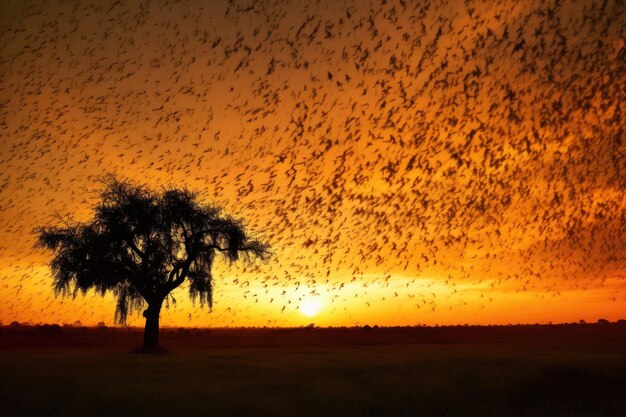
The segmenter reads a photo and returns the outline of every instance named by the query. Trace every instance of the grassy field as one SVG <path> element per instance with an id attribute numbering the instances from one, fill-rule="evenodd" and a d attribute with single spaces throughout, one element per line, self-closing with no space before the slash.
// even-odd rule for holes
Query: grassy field
<path id="1" fill-rule="evenodd" d="M 626 415 L 626 355 L 622 345 L 543 346 L 539 344 L 438 344 L 363 346 L 295 346 L 197 349 L 150 356 L 120 352 L 72 349 L 0 350 L 0 416 L 15 416 L 329 416 L 622 416 Z"/>

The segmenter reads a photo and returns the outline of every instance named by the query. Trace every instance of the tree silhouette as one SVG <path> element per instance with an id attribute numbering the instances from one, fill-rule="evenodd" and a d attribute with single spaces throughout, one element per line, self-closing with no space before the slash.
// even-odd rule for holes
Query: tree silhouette
<path id="1" fill-rule="evenodd" d="M 92 287 L 102 295 L 111 290 L 117 299 L 115 322 L 125 324 L 129 312 L 138 311 L 148 304 L 142 315 L 146 318 L 143 351 L 155 351 L 159 349 L 159 316 L 163 302 L 173 290 L 188 280 L 190 298 L 210 307 L 213 301 L 213 285 L 212 266 L 218 254 L 223 254 L 232 263 L 241 257 L 250 262 L 254 256 L 265 260 L 269 253 L 269 245 L 250 238 L 241 221 L 222 214 L 220 207 L 199 203 L 197 194 L 186 189 L 168 189 L 159 194 L 142 186 L 110 176 L 105 181 L 105 187 L 100 193 L 101 200 L 95 208 L 93 220 L 75 225 L 66 220 L 63 227 L 42 227 L 37 229 L 38 246 L 52 250 L 55 254 L 50 265 L 54 281 L 55 294 L 63 296 L 85 293 Z"/>

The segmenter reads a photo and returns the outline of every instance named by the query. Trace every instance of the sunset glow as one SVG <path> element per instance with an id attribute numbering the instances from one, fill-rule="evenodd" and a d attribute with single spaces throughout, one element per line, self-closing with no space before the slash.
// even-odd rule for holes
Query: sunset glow
<path id="1" fill-rule="evenodd" d="M 34 248 L 36 227 L 90 219 L 103 174 L 113 173 L 159 190 L 168 185 L 197 189 L 203 201 L 217 203 L 272 246 L 272 259 L 247 265 L 218 260 L 213 271 L 215 304 L 211 312 L 191 303 L 186 284 L 174 291 L 161 315 L 161 326 L 303 326 L 313 321 L 319 326 L 540 323 L 623 318 L 626 309 L 626 145 L 622 106 L 626 98 L 626 75 L 623 7 L 616 3 L 562 1 L 560 6 L 526 1 L 469 1 L 401 2 L 179 2 L 163 5 L 132 0 L 105 7 L 101 3 L 5 2 L 0 6 L 1 40 L 0 175 L 0 322 L 113 324 L 114 298 L 91 293 L 56 299 L 51 288 L 50 253 Z M 135 313 L 127 323 L 141 327 L 145 318 Z"/>

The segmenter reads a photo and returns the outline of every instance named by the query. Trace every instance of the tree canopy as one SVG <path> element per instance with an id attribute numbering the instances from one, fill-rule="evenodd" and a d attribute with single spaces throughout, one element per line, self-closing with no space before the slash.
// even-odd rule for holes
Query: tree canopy
<path id="1" fill-rule="evenodd" d="M 225 214 L 219 206 L 201 203 L 198 193 L 183 189 L 170 188 L 158 193 L 143 186 L 111 176 L 107 178 L 91 221 L 83 223 L 66 222 L 61 226 L 37 228 L 38 246 L 54 251 L 51 267 L 55 293 L 62 296 L 73 295 L 93 289 L 103 295 L 108 291 L 112 291 L 117 300 L 115 319 L 116 323 L 125 324 L 129 314 L 142 309 L 147 302 L 148 307 L 143 316 L 150 310 L 156 311 L 158 328 L 158 316 L 163 300 L 187 279 L 190 298 L 210 307 L 213 303 L 213 283 L 212 266 L 218 255 L 222 254 L 230 263 L 240 259 L 251 261 L 255 258 L 266 259 L 270 253 L 269 245 L 251 237 L 246 231 L 243 222 Z"/>

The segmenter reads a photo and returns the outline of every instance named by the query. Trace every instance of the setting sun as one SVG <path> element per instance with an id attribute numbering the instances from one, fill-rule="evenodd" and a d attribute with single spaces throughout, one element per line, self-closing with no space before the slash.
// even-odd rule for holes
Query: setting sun
<path id="1" fill-rule="evenodd" d="M 309 317 L 312 317 L 318 314 L 321 309 L 321 304 L 317 299 L 309 298 L 303 300 L 299 307 L 300 311 L 305 315 Z"/>

